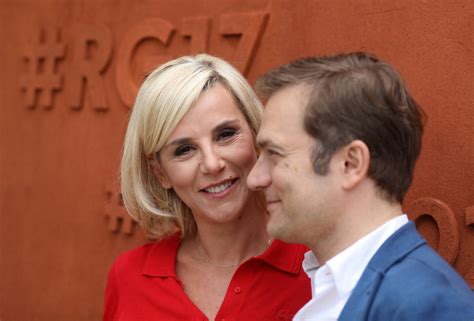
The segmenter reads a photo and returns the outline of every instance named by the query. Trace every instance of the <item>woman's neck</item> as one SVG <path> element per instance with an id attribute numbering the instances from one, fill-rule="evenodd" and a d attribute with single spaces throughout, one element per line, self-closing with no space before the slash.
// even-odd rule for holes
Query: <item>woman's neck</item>
<path id="1" fill-rule="evenodd" d="M 267 216 L 261 204 L 255 196 L 255 199 L 250 201 L 238 219 L 224 223 L 214 223 L 196 221 L 197 227 L 197 232 L 195 236 L 182 241 L 181 250 L 193 259 L 202 263 L 224 268 L 237 266 L 248 258 L 261 254 L 270 245 L 270 238 L 266 231 Z"/>

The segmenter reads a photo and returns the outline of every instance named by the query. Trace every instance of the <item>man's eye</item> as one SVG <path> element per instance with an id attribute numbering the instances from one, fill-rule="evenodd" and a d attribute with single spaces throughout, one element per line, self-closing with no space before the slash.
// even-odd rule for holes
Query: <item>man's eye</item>
<path id="1" fill-rule="evenodd" d="M 232 128 L 228 128 L 219 132 L 218 137 L 217 135 L 217 140 L 225 140 L 230 138 L 234 136 L 237 132 L 237 130 Z"/>
<path id="2" fill-rule="evenodd" d="M 183 156 L 189 154 L 194 149 L 193 146 L 189 145 L 182 145 L 184 146 L 180 146 L 175 150 L 174 155 L 177 156 Z"/>
<path id="3" fill-rule="evenodd" d="M 277 151 L 270 149 L 268 149 L 267 152 L 268 155 L 272 157 L 273 156 L 280 156 L 280 152 L 279 154 Z"/>

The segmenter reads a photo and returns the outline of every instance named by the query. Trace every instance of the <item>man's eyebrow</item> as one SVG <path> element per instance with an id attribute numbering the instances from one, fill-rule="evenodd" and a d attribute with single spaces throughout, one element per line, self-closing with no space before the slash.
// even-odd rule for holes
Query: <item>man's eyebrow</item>
<path id="1" fill-rule="evenodd" d="M 274 142 L 267 138 L 260 138 L 262 139 L 257 138 L 257 143 L 256 141 L 257 146 L 259 149 L 274 148 L 278 148 L 278 144 L 277 146 Z"/>
<path id="2" fill-rule="evenodd" d="M 256 144 L 259 149 L 263 149 L 267 147 L 268 145 L 268 140 L 258 139 L 257 137 Z"/>

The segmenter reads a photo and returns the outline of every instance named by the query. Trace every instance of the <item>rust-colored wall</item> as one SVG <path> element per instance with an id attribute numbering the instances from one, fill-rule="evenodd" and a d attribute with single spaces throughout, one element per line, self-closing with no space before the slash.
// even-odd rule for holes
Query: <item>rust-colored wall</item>
<path id="1" fill-rule="evenodd" d="M 429 240 L 474 287 L 474 144 L 473 135 L 474 101 L 473 79 L 474 69 L 474 2 L 470 0 L 297 0 L 157 0 L 153 1 L 111 0 L 0 0 L 0 89 L 0 321 L 63 320 L 100 320 L 105 279 L 109 265 L 118 253 L 144 242 L 145 238 L 124 215 L 117 193 L 117 172 L 127 115 L 140 79 L 149 67 L 173 57 L 204 50 L 232 61 L 252 82 L 267 69 L 300 56 L 358 50 L 370 51 L 391 62 L 401 71 L 413 93 L 429 115 L 421 158 L 418 164 L 414 184 L 404 204 Z"/>

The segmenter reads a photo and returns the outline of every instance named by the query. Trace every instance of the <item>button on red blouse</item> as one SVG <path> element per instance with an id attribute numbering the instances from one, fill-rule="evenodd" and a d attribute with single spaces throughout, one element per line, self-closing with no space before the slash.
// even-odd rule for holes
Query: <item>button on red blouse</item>
<path id="1" fill-rule="evenodd" d="M 175 261 L 179 243 L 179 236 L 173 236 L 153 244 L 148 244 L 123 254 L 115 261 L 109 273 L 105 297 L 104 321 L 164 320 L 168 321 L 199 320 L 208 320 L 204 314 L 192 303 L 183 290 L 175 272 Z M 228 291 L 215 320 L 237 321 L 262 320 L 291 320 L 292 316 L 311 298 L 310 281 L 300 266 L 307 248 L 301 245 L 287 244 L 276 239 L 265 252 L 244 262 L 236 271 L 228 288 L 234 291 Z"/>

